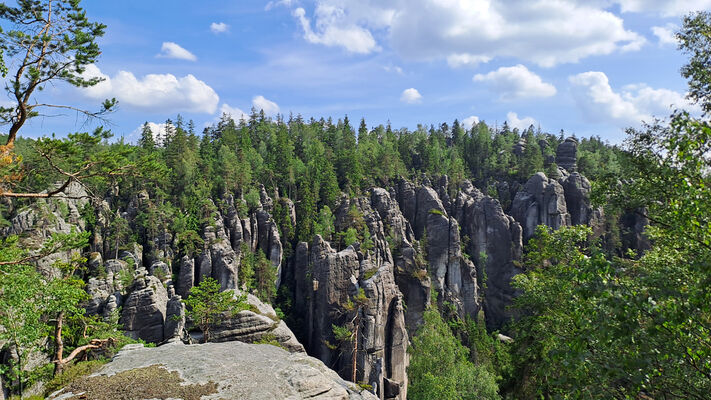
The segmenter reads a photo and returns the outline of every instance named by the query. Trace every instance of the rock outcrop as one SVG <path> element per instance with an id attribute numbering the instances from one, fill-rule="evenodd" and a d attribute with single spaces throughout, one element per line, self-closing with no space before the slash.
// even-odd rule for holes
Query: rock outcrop
<path id="1" fill-rule="evenodd" d="M 577 171 L 577 149 L 578 143 L 576 139 L 572 137 L 567 137 L 565 141 L 558 145 L 556 152 L 556 156 L 555 161 L 558 166 L 563 168 L 571 173 Z"/>
<path id="2" fill-rule="evenodd" d="M 305 352 L 304 348 L 287 325 L 277 317 L 276 313 L 272 307 L 262 302 L 256 297 L 250 294 L 247 298 L 248 303 L 253 306 L 252 310 L 244 310 L 232 316 L 225 316 L 212 330 L 210 340 L 214 342 L 240 341 L 248 343 L 253 343 L 263 341 L 274 340 L 287 350 L 291 352 Z"/>
<path id="3" fill-rule="evenodd" d="M 394 383 L 398 390 L 392 390 L 394 398 L 404 399 L 406 395 L 406 370 L 408 362 L 407 347 L 408 339 L 400 293 L 395 283 L 391 261 L 385 260 L 379 264 L 352 246 L 337 253 L 320 235 L 316 237 L 306 257 L 304 245 L 299 245 L 295 270 L 297 304 L 306 304 L 303 323 L 308 352 L 339 372 L 341 376 L 352 376 L 354 363 L 351 354 L 356 354 L 356 379 L 372 385 L 382 397 L 386 379 Z M 339 342 L 334 335 L 333 326 L 340 326 L 350 330 L 354 339 L 350 341 Z"/>
<path id="4" fill-rule="evenodd" d="M 485 313 L 487 327 L 491 330 L 501 329 L 513 317 L 509 307 L 512 303 L 515 292 L 511 286 L 511 279 L 522 271 L 514 264 L 522 255 L 522 228 L 512 217 L 505 214 L 498 201 L 481 193 L 468 181 L 463 181 L 455 202 L 453 213 L 462 227 L 461 233 L 466 239 L 466 248 L 477 267 L 478 276 L 486 286 L 483 306 Z"/>
<path id="5" fill-rule="evenodd" d="M 532 176 L 520 191 L 516 194 L 511 207 L 511 214 L 522 226 L 524 240 L 528 240 L 533 236 L 538 225 L 545 225 L 553 229 L 571 225 L 571 217 L 568 212 L 565 193 L 563 187 L 558 181 L 547 178 L 544 173 L 540 172 Z"/>
<path id="6" fill-rule="evenodd" d="M 320 361 L 301 353 L 290 353 L 271 345 L 252 345 L 239 342 L 213 343 L 198 345 L 186 345 L 177 342 L 154 348 L 146 348 L 141 345 L 128 345 L 93 376 L 113 376 L 119 373 L 152 366 L 158 366 L 177 373 L 184 380 L 183 385 L 211 383 L 216 385 L 216 393 L 211 394 L 210 398 L 268 400 L 276 399 L 363 400 L 377 400 L 376 396 L 359 388 L 353 383 L 345 381 Z M 56 400 L 72 398 L 76 395 L 80 395 L 82 388 L 78 387 L 74 393 L 61 390 L 52 394 L 49 398 Z M 161 394 L 154 391 L 161 389 L 157 383 L 152 395 L 141 398 L 149 399 Z"/>
<path id="7" fill-rule="evenodd" d="M 136 279 L 130 289 L 130 293 L 123 304 L 120 321 L 127 335 L 135 339 L 141 339 L 148 342 L 159 343 L 164 340 L 164 335 L 167 311 L 167 306 L 169 299 L 167 291 L 161 282 L 155 276 L 147 276 Z"/>
<path id="8" fill-rule="evenodd" d="M 587 178 L 577 172 L 574 172 L 569 175 L 561 177 L 559 181 L 564 190 L 566 205 L 571 218 L 572 225 L 588 225 L 592 228 L 595 235 L 599 236 L 603 234 L 604 226 L 604 213 L 602 208 L 593 208 L 590 201 L 591 185 Z"/>

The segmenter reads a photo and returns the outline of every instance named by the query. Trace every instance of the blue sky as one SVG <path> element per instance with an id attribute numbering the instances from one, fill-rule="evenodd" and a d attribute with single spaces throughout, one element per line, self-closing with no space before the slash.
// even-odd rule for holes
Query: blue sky
<path id="1" fill-rule="evenodd" d="M 87 72 L 107 79 L 98 86 L 87 90 L 56 85 L 39 94 L 44 99 L 94 109 L 104 97 L 118 97 L 120 109 L 110 117 L 114 134 L 135 141 L 138 127 L 145 121 L 158 124 L 180 113 L 186 120 L 193 119 L 200 130 L 226 112 L 237 118 L 254 106 L 270 114 L 300 114 L 306 117 L 342 117 L 347 114 L 355 123 L 363 116 L 370 127 L 390 121 L 395 128 L 447 122 L 485 120 L 488 124 L 540 125 L 543 130 L 555 133 L 561 130 L 581 136 L 598 135 L 616 144 L 624 138 L 623 129 L 656 116 L 669 115 L 670 105 L 685 107 L 686 83 L 678 73 L 686 58 L 678 52 L 671 33 L 689 10 L 711 8 L 711 0 L 327 0 L 151 1 L 114 1 L 86 0 L 81 2 L 91 19 L 109 25 L 100 43 L 103 53 L 98 63 Z M 90 128 L 80 116 L 39 117 L 23 129 L 22 135 L 62 134 Z"/>

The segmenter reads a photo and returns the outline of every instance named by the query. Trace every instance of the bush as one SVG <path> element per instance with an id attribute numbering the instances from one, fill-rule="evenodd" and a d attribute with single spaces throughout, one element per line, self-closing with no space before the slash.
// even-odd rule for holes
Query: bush
<path id="1" fill-rule="evenodd" d="M 101 359 L 103 360 L 94 360 L 83 362 L 81 362 L 65 367 L 62 373 L 57 375 L 46 384 L 46 393 L 49 394 L 64 387 L 68 386 L 78 378 L 90 375 L 97 371 L 101 367 L 109 360 Z"/>

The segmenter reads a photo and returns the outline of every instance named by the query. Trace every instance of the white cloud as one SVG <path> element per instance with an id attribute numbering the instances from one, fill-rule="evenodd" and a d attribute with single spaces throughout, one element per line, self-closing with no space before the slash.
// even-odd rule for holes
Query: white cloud
<path id="1" fill-rule="evenodd" d="M 654 89 L 645 84 L 628 85 L 623 87 L 619 92 L 614 91 L 610 85 L 608 78 L 603 72 L 591 71 L 569 77 L 573 96 L 584 117 L 593 122 L 613 124 L 621 127 L 638 126 L 643 121 L 651 122 L 653 116 L 666 117 L 674 108 L 684 108 L 693 112 L 698 111 L 698 107 L 691 105 L 685 98 L 684 94 L 666 89 Z"/>
<path id="2" fill-rule="evenodd" d="M 520 130 L 526 130 L 529 126 L 537 124 L 537 121 L 531 117 L 527 117 L 519 118 L 516 112 L 507 112 L 507 123 L 511 129 L 516 128 Z"/>
<path id="3" fill-rule="evenodd" d="M 276 102 L 271 101 L 260 95 L 257 95 L 252 100 L 252 105 L 258 110 L 263 110 L 265 114 L 269 116 L 273 116 L 280 112 L 280 109 Z"/>
<path id="4" fill-rule="evenodd" d="M 625 28 L 622 18 L 604 9 L 603 0 L 591 3 L 580 0 L 514 0 L 504 1 L 478 0 L 393 0 L 386 2 L 371 0 L 319 0 L 310 20 L 304 8 L 296 8 L 292 14 L 300 22 L 306 41 L 332 46 L 340 46 L 351 52 L 367 54 L 380 49 L 375 37 L 389 38 L 389 44 L 401 57 L 411 60 L 426 60 L 445 59 L 453 67 L 482 63 L 497 57 L 514 57 L 548 67 L 561 63 L 576 62 L 586 57 L 609 54 L 616 51 L 638 50 L 645 42 L 644 37 Z"/>
<path id="5" fill-rule="evenodd" d="M 234 121 L 238 122 L 242 119 L 249 120 L 249 115 L 240 109 L 235 107 L 232 107 L 225 103 L 223 103 L 220 108 L 220 118 L 224 114 L 229 115 Z"/>
<path id="6" fill-rule="evenodd" d="M 342 24 L 344 10 L 327 6 L 322 3 L 319 3 L 316 10 L 316 21 L 314 29 L 312 29 L 310 20 L 305 17 L 305 11 L 302 7 L 294 10 L 293 14 L 299 21 L 304 32 L 304 37 L 308 42 L 316 44 L 322 44 L 329 47 L 340 46 L 352 53 L 367 54 L 381 49 L 376 43 L 370 31 L 355 24 Z"/>
<path id="7" fill-rule="evenodd" d="M 660 14 L 667 17 L 676 16 L 680 16 L 692 11 L 706 10 L 711 8 L 711 0 L 615 0 L 614 2 L 619 4 L 622 12 L 636 12 Z"/>
<path id="8" fill-rule="evenodd" d="M 523 65 L 519 64 L 511 67 L 502 67 L 495 71 L 490 72 L 486 74 L 477 74 L 472 78 L 476 82 L 484 82 L 493 91 L 499 94 L 500 100 L 511 100 L 527 98 L 541 98 L 550 97 L 556 94 L 556 88 L 551 84 L 542 81 L 541 77 L 530 71 Z"/>
<path id="9" fill-rule="evenodd" d="M 463 119 L 462 122 L 462 126 L 467 129 L 471 129 L 474 125 L 478 124 L 480 120 L 477 116 L 470 116 L 468 117 Z"/>
<path id="10" fill-rule="evenodd" d="M 409 88 L 405 90 L 404 90 L 401 95 L 400 100 L 401 101 L 408 104 L 413 104 L 421 102 L 422 98 L 422 96 L 417 89 L 413 88 Z"/>
<path id="11" fill-rule="evenodd" d="M 278 1 L 269 1 L 263 10 L 268 11 L 278 6 L 284 6 L 289 7 L 296 2 L 293 0 L 280 0 Z"/>
<path id="12" fill-rule="evenodd" d="M 162 45 L 161 52 L 156 56 L 162 58 L 169 58 L 186 60 L 191 61 L 196 61 L 197 57 L 193 54 L 179 45 L 173 42 L 164 42 Z"/>
<path id="13" fill-rule="evenodd" d="M 488 56 L 465 54 L 452 54 L 447 57 L 447 62 L 451 67 L 456 68 L 464 66 L 475 67 L 482 63 L 486 63 L 490 61 L 493 57 Z"/>
<path id="14" fill-rule="evenodd" d="M 210 24 L 210 29 L 213 33 L 218 34 L 227 32 L 229 29 L 229 25 L 223 22 L 214 22 Z"/>
<path id="15" fill-rule="evenodd" d="M 676 46 L 678 43 L 675 34 L 679 27 L 671 23 L 669 23 L 664 26 L 655 26 L 651 28 L 653 33 L 658 38 L 660 46 L 667 45 L 672 45 Z"/>
<path id="16" fill-rule="evenodd" d="M 216 110 L 219 102 L 219 97 L 215 91 L 204 82 L 199 80 L 190 74 L 179 78 L 171 74 L 148 74 L 139 79 L 131 72 L 120 71 L 112 77 L 102 73 L 94 64 L 88 66 L 85 72 L 85 77 L 103 77 L 103 81 L 92 87 L 81 89 L 84 94 L 94 99 L 117 98 L 121 104 L 126 104 L 133 107 L 149 110 L 163 110 L 192 112 L 213 114 Z"/>

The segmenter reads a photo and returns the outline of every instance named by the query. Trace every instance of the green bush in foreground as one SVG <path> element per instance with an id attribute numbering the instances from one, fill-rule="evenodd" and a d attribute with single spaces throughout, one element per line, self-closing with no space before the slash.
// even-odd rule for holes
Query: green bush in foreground
<path id="1" fill-rule="evenodd" d="M 435 308 L 431 308 L 424 312 L 424 322 L 412 340 L 412 345 L 409 349 L 411 356 L 408 372 L 409 379 L 408 398 L 416 400 L 421 399 L 438 399 L 442 400 L 455 399 L 470 399 L 475 400 L 500 399 L 496 382 L 495 376 L 481 366 L 476 365 L 468 360 L 469 350 L 460 343 L 453 335 L 449 327 Z"/>

